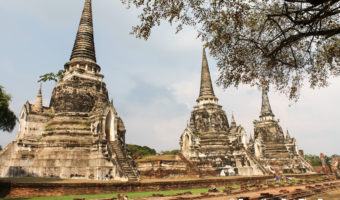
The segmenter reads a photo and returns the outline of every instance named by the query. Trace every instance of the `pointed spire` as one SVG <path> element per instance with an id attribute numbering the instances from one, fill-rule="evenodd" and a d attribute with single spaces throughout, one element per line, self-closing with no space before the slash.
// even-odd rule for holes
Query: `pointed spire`
<path id="1" fill-rule="evenodd" d="M 274 114 L 272 112 L 268 96 L 268 86 L 267 84 L 263 84 L 262 89 L 262 105 L 261 109 L 260 118 L 265 117 L 269 117 L 267 116 L 274 117 Z"/>
<path id="2" fill-rule="evenodd" d="M 232 112 L 231 126 L 231 128 L 236 127 L 236 122 L 234 118 L 234 114 Z"/>
<path id="3" fill-rule="evenodd" d="M 37 109 L 37 110 L 41 112 L 43 109 L 42 94 L 42 84 L 40 84 L 40 88 L 39 89 L 38 94 L 35 101 L 35 106 Z"/>
<path id="4" fill-rule="evenodd" d="M 74 61 L 86 61 L 94 63 L 96 63 L 95 47 L 94 42 L 93 31 L 92 8 L 91 4 L 91 0 L 85 0 L 85 3 L 80 22 L 77 34 L 72 53 L 70 60 L 71 62 Z"/>
<path id="5" fill-rule="evenodd" d="M 201 79 L 200 92 L 199 97 L 204 96 L 215 96 L 212 84 L 211 79 L 209 68 L 207 60 L 205 48 L 203 50 L 202 64 Z"/>
<path id="6" fill-rule="evenodd" d="M 250 136 L 249 143 L 253 143 L 254 141 L 251 133 Z"/>
<path id="7" fill-rule="evenodd" d="M 291 137 L 287 128 L 286 139 L 286 140 L 290 140 L 291 138 Z"/>

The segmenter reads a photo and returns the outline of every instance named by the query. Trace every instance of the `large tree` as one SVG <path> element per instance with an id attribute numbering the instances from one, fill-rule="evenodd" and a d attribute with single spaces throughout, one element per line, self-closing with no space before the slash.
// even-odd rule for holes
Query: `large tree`
<path id="1" fill-rule="evenodd" d="M 14 113 L 14 112 L 9 109 L 9 103 L 11 99 L 11 96 L 5 92 L 2 86 L 0 84 L 0 130 L 9 132 L 13 131 L 14 127 L 15 127 L 17 118 L 16 117 Z"/>
<path id="2" fill-rule="evenodd" d="M 176 25 L 176 30 L 180 31 L 185 25 L 193 27 L 197 30 L 197 35 L 210 50 L 210 54 L 216 59 L 220 74 L 217 83 L 223 87 L 236 86 L 240 84 L 260 85 L 264 79 L 274 86 L 278 90 L 287 94 L 292 99 L 297 98 L 302 84 L 307 80 L 311 88 L 327 86 L 329 77 L 340 75 L 340 8 L 340 0 L 218 0 L 122 0 L 123 3 L 129 6 L 133 5 L 140 9 L 140 24 L 134 27 L 132 32 L 139 38 L 148 39 L 153 27 L 158 26 L 163 20 Z"/>

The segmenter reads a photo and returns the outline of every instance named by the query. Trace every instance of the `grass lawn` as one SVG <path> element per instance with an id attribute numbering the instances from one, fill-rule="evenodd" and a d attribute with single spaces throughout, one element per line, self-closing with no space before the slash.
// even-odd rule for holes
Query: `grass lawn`
<path id="1" fill-rule="evenodd" d="M 193 194 L 198 194 L 204 192 L 208 192 L 208 188 L 203 188 L 199 189 L 184 190 L 166 191 L 159 191 L 141 192 L 137 192 L 123 193 L 126 195 L 130 198 L 135 198 L 148 197 L 152 196 L 152 194 L 174 195 L 178 193 L 181 193 L 189 191 Z M 117 193 L 113 193 L 112 194 L 108 194 L 88 195 L 75 195 L 69 196 L 49 197 L 39 197 L 29 198 L 11 199 L 14 200 L 72 200 L 75 198 L 80 198 L 93 199 L 104 198 L 117 197 Z M 221 190 L 222 190 L 226 187 L 219 187 L 216 189 Z M 236 186 L 231 186 L 236 188 L 238 187 Z"/>

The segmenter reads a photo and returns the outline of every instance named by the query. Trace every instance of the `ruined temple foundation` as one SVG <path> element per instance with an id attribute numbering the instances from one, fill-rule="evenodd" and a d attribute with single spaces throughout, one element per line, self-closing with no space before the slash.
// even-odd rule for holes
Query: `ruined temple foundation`
<path id="1" fill-rule="evenodd" d="M 85 0 L 85 3 L 70 61 L 65 64 L 65 73 L 62 81 L 55 85 L 49 107 L 44 107 L 42 103 L 41 87 L 34 105 L 28 102 L 23 106 L 19 118 L 20 128 L 16 140 L 10 143 L 0 154 L 0 177 L 32 176 L 43 177 L 75 178 L 105 180 L 139 180 L 139 175 L 133 161 L 127 152 L 125 142 L 125 128 L 122 120 L 118 115 L 111 101 L 110 103 L 106 85 L 103 81 L 104 76 L 98 72 L 102 69 L 96 62 L 95 48 L 94 43 L 91 0 Z"/>

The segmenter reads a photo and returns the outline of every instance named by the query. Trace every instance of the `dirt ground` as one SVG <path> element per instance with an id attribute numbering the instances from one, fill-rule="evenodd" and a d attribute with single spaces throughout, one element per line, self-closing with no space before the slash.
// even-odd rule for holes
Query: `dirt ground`
<path id="1" fill-rule="evenodd" d="M 314 196 L 308 198 L 308 200 L 320 200 L 318 199 L 327 200 L 340 200 L 340 190 L 336 190 L 338 191 L 334 191 L 323 194 L 318 195 Z"/>
<path id="2" fill-rule="evenodd" d="M 200 199 L 211 200 L 233 200 L 238 199 L 242 197 L 248 197 L 252 198 L 259 197 L 260 193 L 280 194 L 279 193 L 280 190 L 289 190 L 287 191 L 292 192 L 298 189 L 305 189 L 305 186 L 293 186 L 289 187 L 272 188 L 254 192 L 249 191 L 242 194 L 225 195 L 221 192 L 216 193 L 212 194 L 217 196 L 212 196 L 204 198 L 200 198 Z M 333 191 L 323 194 L 311 197 L 306 198 L 306 200 L 320 200 L 318 199 L 327 200 L 340 200 L 340 190 L 336 190 L 338 191 Z M 173 200 L 177 198 L 180 196 L 168 196 L 166 197 L 156 197 L 140 198 L 137 199 L 141 200 Z M 195 194 L 191 195 L 184 195 L 179 197 L 193 198 L 201 196 L 200 194 Z"/>

